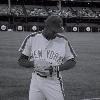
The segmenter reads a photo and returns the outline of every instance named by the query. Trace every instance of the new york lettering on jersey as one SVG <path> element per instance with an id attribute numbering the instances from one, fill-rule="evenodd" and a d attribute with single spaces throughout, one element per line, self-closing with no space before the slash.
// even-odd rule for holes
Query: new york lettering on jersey
<path id="1" fill-rule="evenodd" d="M 59 64 L 57 63 L 61 64 L 63 60 L 63 59 L 68 58 L 68 59 L 73 56 L 75 55 L 73 51 L 71 46 L 69 46 L 69 42 L 65 40 L 61 35 L 61 37 L 57 37 L 53 40 L 48 41 L 47 39 L 43 37 L 42 32 L 38 33 L 35 33 L 30 35 L 26 38 L 25 39 L 21 46 L 19 51 L 20 51 L 24 54 L 25 52 L 25 55 L 30 56 L 30 59 L 31 61 L 37 59 L 44 59 L 51 62 L 55 62 L 55 64 Z M 29 52 L 29 49 L 27 52 L 27 48 L 31 48 Z M 66 49 L 66 44 L 68 45 Z"/>
<path id="2" fill-rule="evenodd" d="M 51 63 L 55 62 L 56 63 L 61 63 L 65 55 L 65 47 L 64 40 L 63 39 L 59 39 L 57 36 L 56 39 L 52 40 L 49 41 L 44 38 L 42 34 L 38 34 L 38 36 L 37 34 L 33 40 L 32 38 L 32 48 L 31 55 L 31 59 L 35 59 L 33 60 L 38 59 L 45 59 L 46 61 L 50 61 Z M 60 46 L 58 45 L 61 44 Z M 62 52 L 63 50 L 63 54 Z"/>

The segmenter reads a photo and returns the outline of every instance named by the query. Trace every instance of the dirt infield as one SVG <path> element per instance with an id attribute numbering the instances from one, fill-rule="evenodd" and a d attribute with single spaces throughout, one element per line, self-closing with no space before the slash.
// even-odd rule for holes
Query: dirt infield
<path id="1" fill-rule="evenodd" d="M 62 72 L 64 82 L 65 94 L 65 100 L 79 100 L 91 98 L 100 98 L 100 34 L 98 33 L 65 33 L 66 36 L 72 44 L 78 56 L 77 60 L 77 64 L 76 67 L 70 70 Z M 17 60 L 19 55 L 18 50 L 23 40 L 29 33 L 19 32 L 0 32 L 0 100 L 28 100 L 28 93 L 29 85 L 31 77 L 32 69 L 29 69 L 21 67 L 17 64 Z"/>

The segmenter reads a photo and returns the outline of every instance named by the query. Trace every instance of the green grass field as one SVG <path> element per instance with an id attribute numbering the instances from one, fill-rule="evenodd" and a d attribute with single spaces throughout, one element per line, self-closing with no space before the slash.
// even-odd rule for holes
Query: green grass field
<path id="1" fill-rule="evenodd" d="M 62 73 L 64 82 L 65 94 L 65 100 L 81 100 L 87 98 L 99 98 L 100 96 L 100 34 L 98 33 L 67 33 L 66 36 L 71 42 L 71 43 L 77 54 L 77 66 L 72 69 L 67 71 L 63 71 Z M 32 69 L 29 69 L 21 67 L 17 64 L 17 60 L 19 56 L 18 49 L 20 46 L 23 40 L 29 33 L 19 32 L 0 32 L 0 100 L 28 100 L 28 93 L 30 81 L 31 77 Z"/>

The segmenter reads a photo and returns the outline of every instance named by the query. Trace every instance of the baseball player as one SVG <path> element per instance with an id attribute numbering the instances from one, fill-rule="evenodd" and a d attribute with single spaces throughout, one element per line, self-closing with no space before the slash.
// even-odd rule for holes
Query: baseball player
<path id="1" fill-rule="evenodd" d="M 69 42 L 64 36 L 60 35 L 61 33 L 65 32 L 63 26 L 63 22 L 60 16 L 54 15 L 52 15 L 47 18 L 45 22 L 45 27 L 43 31 L 33 33 L 27 36 L 23 42 L 19 50 L 21 52 L 21 56 L 20 56 L 18 61 L 20 65 L 28 68 L 33 67 L 32 79 L 31 80 L 29 94 L 29 100 L 64 100 L 64 92 L 62 82 L 61 71 L 70 69 L 74 67 L 76 63 L 76 59 L 75 61 L 76 56 L 74 51 L 72 47 Z"/>

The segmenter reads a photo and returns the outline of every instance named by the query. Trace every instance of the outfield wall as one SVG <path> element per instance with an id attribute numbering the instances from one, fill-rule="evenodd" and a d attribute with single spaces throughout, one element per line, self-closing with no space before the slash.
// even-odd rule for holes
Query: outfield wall
<path id="1" fill-rule="evenodd" d="M 12 24 L 4 23 L 0 23 L 0 31 L 26 31 L 31 32 L 38 31 L 39 29 L 39 31 L 43 30 L 44 26 L 44 24 L 42 23 L 38 23 L 34 22 L 36 23 L 21 24 L 21 23 Z M 94 24 L 88 24 L 84 23 L 80 24 L 72 23 L 66 23 L 64 26 L 65 30 L 68 32 L 100 32 L 100 25 Z"/>

